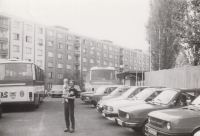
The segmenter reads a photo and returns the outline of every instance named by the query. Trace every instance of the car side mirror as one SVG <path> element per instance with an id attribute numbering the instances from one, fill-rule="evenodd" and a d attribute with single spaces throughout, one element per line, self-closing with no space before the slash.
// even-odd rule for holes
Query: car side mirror
<path id="1" fill-rule="evenodd" d="M 176 101 L 174 101 L 169 104 L 169 108 L 171 108 L 175 106 Z"/>

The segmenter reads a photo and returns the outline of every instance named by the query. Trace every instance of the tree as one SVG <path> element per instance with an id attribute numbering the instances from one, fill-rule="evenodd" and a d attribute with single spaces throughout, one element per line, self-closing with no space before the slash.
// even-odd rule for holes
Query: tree
<path id="1" fill-rule="evenodd" d="M 183 36 L 184 36 L 185 50 L 187 50 L 190 58 L 190 63 L 195 66 L 200 64 L 200 0 L 189 0 L 187 4 L 187 16 L 184 26 L 185 24 L 185 28 Z"/>
<path id="2" fill-rule="evenodd" d="M 176 58 L 179 53 L 179 51 L 181 47 L 182 35 L 184 28 L 183 23 L 182 23 L 185 19 L 186 12 L 187 7 L 187 3 L 186 0 L 151 0 L 150 3 L 150 13 L 147 26 L 147 40 L 149 40 L 151 44 L 152 66 L 153 70 L 163 69 L 167 69 L 172 68 L 175 66 L 176 62 Z"/>

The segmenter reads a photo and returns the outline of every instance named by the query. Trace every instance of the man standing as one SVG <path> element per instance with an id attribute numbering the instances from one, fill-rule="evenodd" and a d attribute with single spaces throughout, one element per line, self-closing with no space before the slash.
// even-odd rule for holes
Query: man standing
<path id="1" fill-rule="evenodd" d="M 69 85 L 70 86 L 69 91 L 69 95 L 63 95 L 63 98 L 68 99 L 68 101 L 64 101 L 64 110 L 65 116 L 66 130 L 64 130 L 64 132 L 68 132 L 72 133 L 75 132 L 75 126 L 74 111 L 74 101 L 78 95 L 78 91 L 74 88 L 75 82 L 76 81 L 70 80 Z M 70 121 L 71 123 L 71 131 L 70 128 Z"/>

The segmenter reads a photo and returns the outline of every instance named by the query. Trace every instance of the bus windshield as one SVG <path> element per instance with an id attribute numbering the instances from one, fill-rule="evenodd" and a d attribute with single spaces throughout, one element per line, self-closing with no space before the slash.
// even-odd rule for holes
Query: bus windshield
<path id="1" fill-rule="evenodd" d="M 91 73 L 91 80 L 116 80 L 115 70 L 92 70 Z"/>
<path id="2" fill-rule="evenodd" d="M 5 81 L 22 80 L 33 80 L 32 64 L 20 63 L 2 63 L 4 64 L 0 64 L 0 81 Z"/>

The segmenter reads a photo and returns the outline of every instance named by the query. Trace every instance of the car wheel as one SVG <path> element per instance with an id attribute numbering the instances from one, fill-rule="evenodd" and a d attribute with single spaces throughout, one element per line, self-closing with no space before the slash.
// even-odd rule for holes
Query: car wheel
<path id="1" fill-rule="evenodd" d="M 145 136 L 145 125 L 149 122 L 146 120 L 143 124 L 141 131 L 144 136 Z"/>

